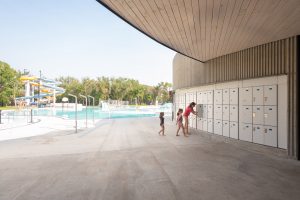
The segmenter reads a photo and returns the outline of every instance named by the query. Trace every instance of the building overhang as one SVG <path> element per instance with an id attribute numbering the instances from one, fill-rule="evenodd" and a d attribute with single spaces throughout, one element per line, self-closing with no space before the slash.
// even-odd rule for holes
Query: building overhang
<path id="1" fill-rule="evenodd" d="M 300 34 L 300 0 L 287 0 L 289 1 L 276 0 L 177 0 L 96 0 L 101 4 L 110 10 L 132 26 L 161 44 L 177 52 L 197 60 L 204 62 L 211 59 L 252 47 L 286 38 Z"/>

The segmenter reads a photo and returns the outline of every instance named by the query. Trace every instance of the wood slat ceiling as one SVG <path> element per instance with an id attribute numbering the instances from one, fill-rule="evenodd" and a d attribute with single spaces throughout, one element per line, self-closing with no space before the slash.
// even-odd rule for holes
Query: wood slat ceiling
<path id="1" fill-rule="evenodd" d="M 96 0 L 118 15 L 130 24 L 144 33 L 153 39 L 174 50 L 185 55 L 201 61 L 206 61 L 227 54 L 274 41 L 286 38 L 300 34 L 300 0 Z"/>

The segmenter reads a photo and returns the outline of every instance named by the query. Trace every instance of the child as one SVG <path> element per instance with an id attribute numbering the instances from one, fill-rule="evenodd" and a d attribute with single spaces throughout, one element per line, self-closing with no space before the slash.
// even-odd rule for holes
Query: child
<path id="1" fill-rule="evenodd" d="M 160 112 L 159 119 L 160 117 L 160 121 L 161 131 L 160 129 L 159 134 L 163 133 L 161 134 L 164 136 L 165 136 L 164 131 L 164 112 Z"/>
<path id="2" fill-rule="evenodd" d="M 176 136 L 179 136 L 178 132 L 179 133 L 180 128 L 182 128 L 184 135 L 184 136 L 188 137 L 185 133 L 183 125 L 183 119 L 182 112 L 183 114 L 183 109 L 179 109 L 177 113 L 177 118 L 176 125 L 178 125 L 178 127 L 177 131 Z"/>

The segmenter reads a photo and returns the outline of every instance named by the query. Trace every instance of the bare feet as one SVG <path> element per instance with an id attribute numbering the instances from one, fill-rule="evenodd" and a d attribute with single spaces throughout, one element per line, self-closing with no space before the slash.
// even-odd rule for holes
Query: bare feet
<path id="1" fill-rule="evenodd" d="M 176 136 L 180 136 L 178 133 Z"/>
<path id="2" fill-rule="evenodd" d="M 188 134 L 184 134 L 185 137 L 189 137 Z"/>

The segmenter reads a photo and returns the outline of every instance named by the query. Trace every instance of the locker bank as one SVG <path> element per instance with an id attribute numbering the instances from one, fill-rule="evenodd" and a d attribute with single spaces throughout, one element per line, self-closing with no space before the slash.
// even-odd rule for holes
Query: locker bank
<path id="1" fill-rule="evenodd" d="M 190 116 L 190 127 L 194 129 L 235 139 L 278 148 L 287 149 L 288 128 L 287 130 L 288 122 L 287 118 L 288 112 L 287 101 L 288 99 L 287 92 L 287 76 L 276 76 L 224 83 L 218 84 L 214 84 L 186 89 L 178 89 L 175 95 L 175 107 L 184 109 L 192 101 L 197 102 L 196 109 L 199 115 L 195 116 Z"/>

